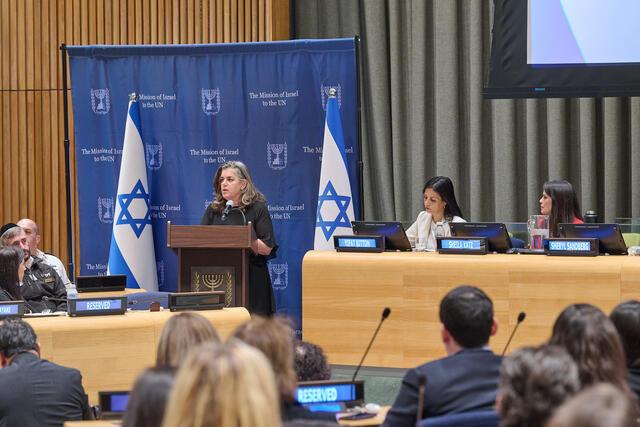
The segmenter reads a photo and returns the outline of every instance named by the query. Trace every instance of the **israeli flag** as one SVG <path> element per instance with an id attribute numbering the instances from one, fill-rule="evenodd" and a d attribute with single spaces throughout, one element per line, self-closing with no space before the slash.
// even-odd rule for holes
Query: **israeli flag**
<path id="1" fill-rule="evenodd" d="M 151 220 L 151 210 L 148 186 L 144 146 L 140 134 L 140 121 L 139 106 L 133 93 L 128 108 L 115 208 L 112 236 L 109 257 L 107 274 L 127 274 L 127 287 L 134 288 L 142 288 L 148 291 L 158 291 L 157 274 Z"/>
<path id="2" fill-rule="evenodd" d="M 317 212 L 314 245 L 315 250 L 334 250 L 333 235 L 352 235 L 351 221 L 355 218 L 354 213 L 351 186 L 348 172 L 343 133 L 339 110 L 335 93 L 335 89 L 331 88 L 326 108 L 326 117 L 319 187 Z"/>

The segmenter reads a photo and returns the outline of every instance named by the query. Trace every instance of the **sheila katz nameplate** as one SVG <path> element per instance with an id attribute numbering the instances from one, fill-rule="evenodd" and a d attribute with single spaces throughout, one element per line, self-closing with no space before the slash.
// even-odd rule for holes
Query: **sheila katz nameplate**
<path id="1" fill-rule="evenodd" d="M 190 289 L 194 292 L 221 291 L 225 291 L 225 307 L 233 306 L 234 298 L 235 276 L 235 267 L 213 266 L 208 267 L 198 266 L 193 266 L 191 269 L 191 284 Z"/>

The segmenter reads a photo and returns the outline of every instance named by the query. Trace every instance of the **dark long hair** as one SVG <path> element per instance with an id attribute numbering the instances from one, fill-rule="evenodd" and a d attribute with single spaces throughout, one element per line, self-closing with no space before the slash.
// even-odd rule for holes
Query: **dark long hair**
<path id="1" fill-rule="evenodd" d="M 455 196 L 454 187 L 451 179 L 445 176 L 437 176 L 428 180 L 425 184 L 422 193 L 424 193 L 427 189 L 431 189 L 439 194 L 442 199 L 446 203 L 444 215 L 448 222 L 455 216 L 463 218 L 462 212 L 457 203 Z"/>
<path id="2" fill-rule="evenodd" d="M 14 300 L 20 300 L 21 296 L 19 284 L 19 279 L 18 270 L 20 265 L 24 259 L 24 255 L 22 250 L 14 246 L 0 247 L 0 288 L 5 290 Z"/>
<path id="3" fill-rule="evenodd" d="M 122 424 L 123 427 L 152 427 L 161 426 L 169 399 L 170 393 L 173 386 L 176 373 L 176 368 L 164 366 L 145 369 L 137 379 L 132 390 Z"/>
<path id="4" fill-rule="evenodd" d="M 571 183 L 565 180 L 553 180 L 544 183 L 543 188 L 543 192 L 547 194 L 552 200 L 551 212 L 549 221 L 550 229 L 550 236 L 555 237 L 559 236 L 558 229 L 558 224 L 563 223 L 571 223 L 575 218 L 583 220 L 579 203 L 574 188 Z"/>
<path id="5" fill-rule="evenodd" d="M 600 382 L 609 382 L 630 395 L 631 393 L 626 380 L 626 362 L 623 347 L 617 331 L 611 320 L 598 308 L 589 304 L 573 304 L 564 309 L 554 323 L 550 344 L 564 347 L 577 363 L 582 387 L 588 386 Z"/>

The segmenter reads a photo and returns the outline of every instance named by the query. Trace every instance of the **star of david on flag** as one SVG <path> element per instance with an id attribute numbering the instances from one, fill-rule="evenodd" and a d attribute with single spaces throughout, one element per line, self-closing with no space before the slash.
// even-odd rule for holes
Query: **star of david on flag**
<path id="1" fill-rule="evenodd" d="M 348 171 L 340 113 L 334 91 L 330 94 L 327 104 L 320 178 L 318 196 L 318 202 L 314 243 L 314 250 L 334 250 L 333 234 L 352 235 L 351 221 L 355 220 L 351 187 Z"/>
<path id="2" fill-rule="evenodd" d="M 132 99 L 129 104 L 126 122 L 115 209 L 112 235 L 108 265 L 107 274 L 127 274 L 127 287 L 136 288 L 142 288 L 148 291 L 158 291 L 157 273 L 151 219 L 151 208 L 148 187 L 146 164 L 144 147 L 140 132 L 140 116 L 138 102 Z"/>

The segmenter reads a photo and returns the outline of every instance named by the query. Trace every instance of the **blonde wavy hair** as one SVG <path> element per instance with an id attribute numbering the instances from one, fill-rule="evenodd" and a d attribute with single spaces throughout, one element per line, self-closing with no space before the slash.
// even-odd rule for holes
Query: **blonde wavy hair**
<path id="1" fill-rule="evenodd" d="M 254 203 L 260 201 L 264 202 L 266 200 L 263 194 L 258 190 L 253 181 L 247 167 L 243 162 L 237 161 L 228 161 L 221 165 L 216 172 L 213 179 L 214 199 L 211 204 L 212 208 L 215 212 L 220 212 L 225 208 L 226 200 L 222 197 L 221 188 L 220 177 L 223 171 L 227 169 L 232 169 L 238 178 L 245 181 L 247 185 L 241 194 L 240 205 L 239 207 L 243 210 Z"/>
<path id="2" fill-rule="evenodd" d="M 192 312 L 185 312 L 173 316 L 166 322 L 162 330 L 158 344 L 156 358 L 156 366 L 164 366 L 179 367 L 188 354 L 188 352 L 199 344 L 205 342 L 220 342 L 219 335 L 209 320 L 200 314 Z"/>
<path id="3" fill-rule="evenodd" d="M 225 344 L 206 343 L 201 345 L 188 356 L 178 373 L 162 427 L 281 427 L 280 406 L 273 373 L 269 363 L 261 352 L 233 339 Z"/>
<path id="4" fill-rule="evenodd" d="M 286 401 L 293 401 L 297 382 L 297 375 L 295 371 L 293 334 L 290 322 L 281 317 L 267 318 L 255 315 L 251 320 L 241 325 L 234 332 L 232 336 L 258 349 L 267 357 L 275 374 L 278 388 L 281 398 Z"/>

